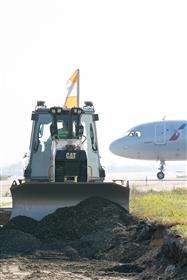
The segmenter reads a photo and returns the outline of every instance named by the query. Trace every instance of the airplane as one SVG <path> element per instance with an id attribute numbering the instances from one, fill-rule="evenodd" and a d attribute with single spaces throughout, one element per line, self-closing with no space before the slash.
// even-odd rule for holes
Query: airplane
<path id="1" fill-rule="evenodd" d="M 126 134 L 112 142 L 109 147 L 110 151 L 116 155 L 127 158 L 145 160 L 155 160 L 160 161 L 159 171 L 157 174 L 157 178 L 160 180 L 164 179 L 165 175 L 164 173 L 166 161 L 176 161 L 187 160 L 187 120 L 163 120 L 161 121 L 146 123 L 136 126 L 127 131 Z"/>

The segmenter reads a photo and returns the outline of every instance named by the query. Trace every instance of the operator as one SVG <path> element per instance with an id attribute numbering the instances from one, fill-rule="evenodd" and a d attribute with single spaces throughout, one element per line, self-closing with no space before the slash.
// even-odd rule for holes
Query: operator
<path id="1" fill-rule="evenodd" d="M 64 123 L 66 122 L 62 123 L 62 127 L 58 129 L 58 135 L 59 139 L 68 139 L 69 133 L 66 123 Z"/>

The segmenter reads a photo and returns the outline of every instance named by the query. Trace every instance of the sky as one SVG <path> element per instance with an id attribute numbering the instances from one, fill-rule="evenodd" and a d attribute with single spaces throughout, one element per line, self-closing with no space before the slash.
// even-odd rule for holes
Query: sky
<path id="1" fill-rule="evenodd" d="M 134 161 L 118 157 L 110 153 L 109 146 L 112 141 L 122 135 L 132 126 L 151 121 L 162 120 L 165 115 L 167 119 L 187 119 L 186 101 L 187 83 L 187 2 L 179 0 L 93 0 L 66 0 L 62 1 L 32 0 L 4 1 L 0 0 L 0 118 L 1 134 L 0 143 L 1 165 L 19 161 L 29 147 L 31 124 L 30 116 L 37 100 L 45 100 L 47 105 L 63 105 L 66 95 L 66 82 L 76 69 L 80 69 L 80 106 L 86 100 L 92 100 L 100 119 L 98 123 L 98 136 L 101 159 L 104 166 L 109 165 L 134 164 Z"/>

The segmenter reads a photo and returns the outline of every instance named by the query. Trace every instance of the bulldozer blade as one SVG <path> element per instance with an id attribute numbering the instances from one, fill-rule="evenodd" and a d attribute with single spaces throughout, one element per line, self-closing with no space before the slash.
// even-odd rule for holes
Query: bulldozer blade
<path id="1" fill-rule="evenodd" d="M 129 188 L 115 183 L 102 183 L 98 182 L 90 183 L 64 183 L 36 182 L 26 182 L 19 185 L 12 185 L 11 189 L 13 204 L 11 215 L 10 219 L 17 216 L 25 216 L 30 217 L 36 220 L 40 220 L 47 215 L 54 212 L 58 208 L 74 206 L 80 202 L 88 198 L 93 197 L 101 197 L 107 199 L 120 205 L 125 209 L 129 210 Z"/>

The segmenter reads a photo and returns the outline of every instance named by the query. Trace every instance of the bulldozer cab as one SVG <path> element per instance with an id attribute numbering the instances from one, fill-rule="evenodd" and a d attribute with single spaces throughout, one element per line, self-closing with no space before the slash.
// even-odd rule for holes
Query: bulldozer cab
<path id="1" fill-rule="evenodd" d="M 57 151 L 62 150 L 66 151 L 65 157 L 73 157 L 74 150 L 80 150 L 85 151 L 87 160 L 87 175 L 86 177 L 88 181 L 103 181 L 105 176 L 104 171 L 100 163 L 100 157 L 98 148 L 96 128 L 95 121 L 98 120 L 98 116 L 94 112 L 93 104 L 88 103 L 87 102 L 83 108 L 74 108 L 68 109 L 60 107 L 55 107 L 47 108 L 43 103 L 39 103 L 32 115 L 33 123 L 30 146 L 30 155 L 27 167 L 26 167 L 24 176 L 27 181 L 55 181 L 55 158 Z"/>
<path id="2" fill-rule="evenodd" d="M 80 114 L 82 113 L 82 109 L 76 110 L 74 109 L 68 110 L 58 107 L 48 108 L 44 106 L 37 106 L 36 110 L 32 113 L 32 117 L 33 123 L 31 136 L 30 147 L 30 153 L 29 162 L 24 174 L 27 181 L 28 180 L 45 181 L 49 181 L 49 169 L 51 162 L 52 146 L 52 142 L 54 141 L 59 144 L 60 148 L 63 148 L 80 140 L 83 134 L 82 127 L 80 124 Z"/>

